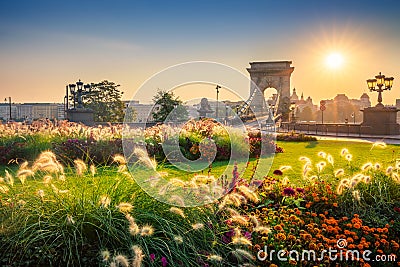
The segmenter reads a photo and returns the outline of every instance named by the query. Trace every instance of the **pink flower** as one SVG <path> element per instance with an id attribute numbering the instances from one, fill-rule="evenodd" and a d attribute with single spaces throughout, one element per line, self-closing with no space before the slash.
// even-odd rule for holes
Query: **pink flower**
<path id="1" fill-rule="evenodd" d="M 155 258 L 155 253 L 154 255 L 153 253 L 149 255 L 151 262 L 154 262 Z"/>
<path id="2" fill-rule="evenodd" d="M 162 266 L 165 267 L 168 265 L 168 261 L 167 261 L 166 257 L 162 256 L 164 257 L 161 258 Z"/>

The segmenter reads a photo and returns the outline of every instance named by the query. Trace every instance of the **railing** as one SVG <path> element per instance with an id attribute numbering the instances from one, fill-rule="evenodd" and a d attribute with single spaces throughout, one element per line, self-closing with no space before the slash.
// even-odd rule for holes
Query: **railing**
<path id="1" fill-rule="evenodd" d="M 348 136 L 359 136 L 359 137 L 363 134 L 367 134 L 371 132 L 372 126 L 364 126 L 360 124 L 327 123 L 324 124 L 320 123 L 297 123 L 283 122 L 280 127 L 278 131 L 285 132 L 300 132 L 308 134 L 323 135 L 334 135 L 339 136 L 344 134 Z"/>

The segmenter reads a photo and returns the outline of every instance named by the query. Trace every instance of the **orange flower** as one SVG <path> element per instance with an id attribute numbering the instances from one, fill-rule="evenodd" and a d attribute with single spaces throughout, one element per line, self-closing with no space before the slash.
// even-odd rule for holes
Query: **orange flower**
<path id="1" fill-rule="evenodd" d="M 311 207 L 312 202 L 307 202 L 309 203 L 306 203 L 305 207 L 307 208 L 307 209 Z"/>
<path id="2" fill-rule="evenodd" d="M 338 202 L 337 204 L 336 202 L 332 204 L 334 208 L 335 207 L 338 207 Z"/>
<path id="3" fill-rule="evenodd" d="M 361 225 L 359 223 L 355 223 L 353 226 L 354 228 L 359 229 L 361 228 Z"/>
<path id="4" fill-rule="evenodd" d="M 286 235 L 283 233 L 277 233 L 279 234 L 275 235 L 276 239 L 280 240 L 281 241 L 285 241 L 286 239 Z"/>
<path id="5" fill-rule="evenodd" d="M 348 219 L 348 217 L 342 217 L 343 222 L 344 221 L 347 221 Z"/>
<path id="6" fill-rule="evenodd" d="M 281 225 L 278 225 L 274 226 L 274 228 L 276 231 L 280 231 L 283 230 L 282 226 Z"/>

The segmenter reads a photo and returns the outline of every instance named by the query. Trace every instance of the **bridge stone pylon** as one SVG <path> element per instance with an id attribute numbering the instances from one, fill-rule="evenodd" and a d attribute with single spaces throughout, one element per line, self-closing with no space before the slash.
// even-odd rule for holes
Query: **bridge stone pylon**
<path id="1" fill-rule="evenodd" d="M 254 112 L 260 112 L 266 110 L 266 102 L 264 98 L 264 91 L 268 88 L 274 88 L 277 90 L 278 98 L 276 110 L 276 114 L 282 114 L 284 121 L 289 111 L 290 105 L 290 81 L 291 73 L 295 70 L 291 65 L 293 61 L 272 61 L 270 62 L 250 62 L 250 68 L 247 68 L 252 82 L 250 88 L 250 95 L 253 95 L 254 90 L 260 89 L 255 94 L 250 105 Z"/>

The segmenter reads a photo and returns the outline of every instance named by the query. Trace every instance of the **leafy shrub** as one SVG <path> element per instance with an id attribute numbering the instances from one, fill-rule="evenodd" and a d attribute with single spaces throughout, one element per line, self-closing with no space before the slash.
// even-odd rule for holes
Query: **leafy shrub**
<path id="1" fill-rule="evenodd" d="M 304 142 L 317 141 L 317 138 L 315 137 L 306 135 L 302 133 L 298 133 L 292 132 L 291 133 L 285 134 L 278 134 L 276 138 L 277 141 L 300 142 Z"/>

